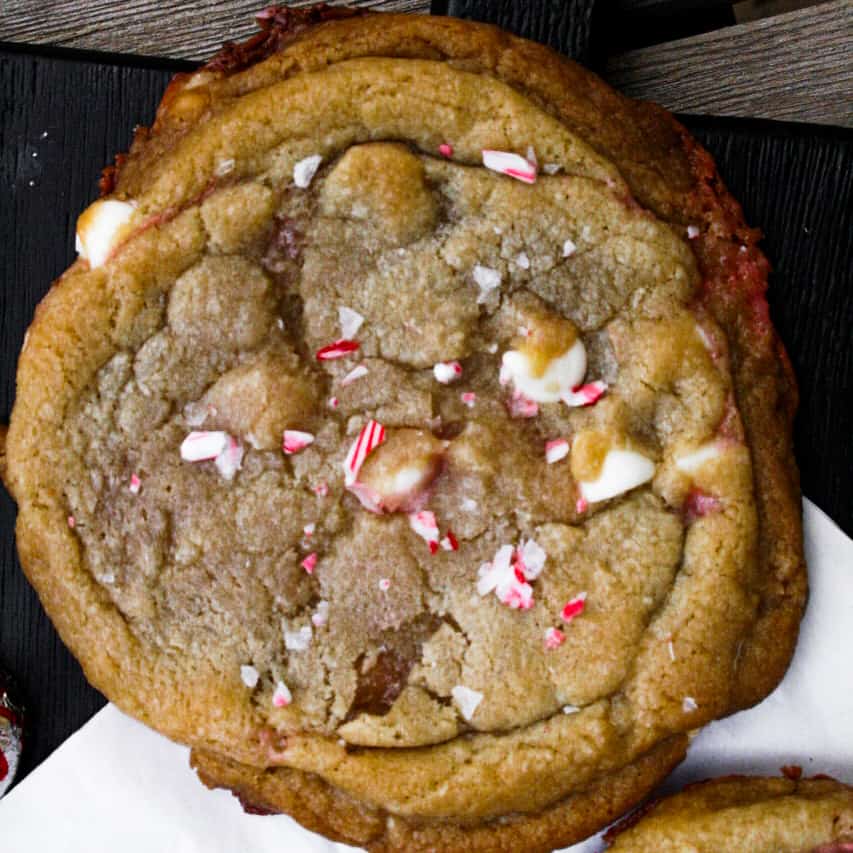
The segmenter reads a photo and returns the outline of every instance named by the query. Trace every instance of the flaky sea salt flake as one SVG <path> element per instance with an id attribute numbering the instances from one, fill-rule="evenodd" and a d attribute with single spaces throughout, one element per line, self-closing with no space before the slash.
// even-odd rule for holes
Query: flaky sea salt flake
<path id="1" fill-rule="evenodd" d="M 477 691 L 461 685 L 456 685 L 451 690 L 451 695 L 457 707 L 465 720 L 470 722 L 477 708 L 484 698 L 483 694 Z"/>
<path id="2" fill-rule="evenodd" d="M 479 289 L 479 293 L 477 299 L 477 303 L 480 304 L 486 301 L 491 293 L 499 287 L 501 283 L 501 273 L 497 270 L 477 263 L 473 268 L 472 273 L 473 278 Z"/>
<path id="3" fill-rule="evenodd" d="M 303 626 L 296 631 L 290 631 L 286 630 L 283 632 L 284 636 L 285 648 L 289 651 L 306 651 L 310 646 L 312 641 L 313 633 L 311 626 Z"/>
<path id="4" fill-rule="evenodd" d="M 562 250 L 562 254 L 564 258 L 570 257 L 576 252 L 577 248 L 576 244 L 570 239 L 566 239 L 563 244 Z"/>
<path id="5" fill-rule="evenodd" d="M 368 369 L 364 364 L 359 364 L 350 371 L 341 381 L 341 385 L 345 387 L 357 381 L 358 379 L 362 378 L 368 374 Z"/>
<path id="6" fill-rule="evenodd" d="M 255 688 L 259 680 L 259 672 L 253 665 L 240 665 L 240 677 L 245 686 L 251 689 Z"/>
<path id="7" fill-rule="evenodd" d="M 348 307 L 344 306 L 339 306 L 338 311 L 339 322 L 343 339 L 353 339 L 361 327 L 365 319 L 363 315 Z"/>
<path id="8" fill-rule="evenodd" d="M 691 713 L 697 711 L 699 706 L 693 697 L 689 696 L 685 696 L 682 703 L 682 708 L 685 713 Z"/>
<path id="9" fill-rule="evenodd" d="M 321 164 L 323 159 L 321 155 L 311 155 L 298 161 L 294 166 L 293 173 L 293 177 L 295 185 L 300 188 L 307 188 L 313 179 Z"/>

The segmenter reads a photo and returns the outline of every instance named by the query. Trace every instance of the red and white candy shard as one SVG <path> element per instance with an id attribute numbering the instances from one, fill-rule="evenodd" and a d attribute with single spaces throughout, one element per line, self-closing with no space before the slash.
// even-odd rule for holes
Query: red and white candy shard
<path id="1" fill-rule="evenodd" d="M 223 431 L 193 431 L 188 434 L 182 443 L 180 449 L 181 460 L 195 462 L 215 459 L 228 447 L 229 435 Z"/>
<path id="2" fill-rule="evenodd" d="M 380 591 L 386 591 L 390 588 L 391 584 L 390 579 L 386 578 L 381 578 L 378 583 L 378 588 L 379 586 Z"/>
<path id="3" fill-rule="evenodd" d="M 133 473 L 130 478 L 130 482 L 128 487 L 130 492 L 135 495 L 140 493 L 141 485 L 141 480 L 137 474 Z"/>
<path id="4" fill-rule="evenodd" d="M 562 620 L 568 623 L 582 613 L 585 607 L 585 603 L 587 596 L 587 592 L 582 592 L 568 601 L 561 611 L 561 616 Z"/>
<path id="5" fill-rule="evenodd" d="M 458 361 L 452 361 L 448 362 L 440 362 L 434 365 L 433 372 L 435 379 L 442 384 L 449 384 L 460 379 L 463 373 L 463 369 L 461 365 Z"/>
<path id="6" fill-rule="evenodd" d="M 608 386 L 604 381 L 598 380 L 578 387 L 562 395 L 561 398 L 562 402 L 571 407 L 582 407 L 594 404 L 602 397 L 607 390 Z"/>
<path id="7" fill-rule="evenodd" d="M 316 356 L 317 360 L 322 361 L 332 360 L 349 356 L 354 352 L 358 350 L 360 346 L 357 341 L 346 339 L 340 339 L 323 347 L 317 351 Z"/>
<path id="8" fill-rule="evenodd" d="M 332 409 L 337 409 L 339 405 L 339 399 L 335 396 L 331 396 L 328 401 L 328 406 Z"/>
<path id="9" fill-rule="evenodd" d="M 294 165 L 293 174 L 294 184 L 299 188 L 307 188 L 310 184 L 319 168 L 323 160 L 322 156 L 318 154 L 309 156 L 300 160 Z"/>
<path id="10" fill-rule="evenodd" d="M 290 690 L 283 681 L 278 681 L 272 697 L 272 704 L 278 708 L 285 707 L 291 704 L 292 700 L 292 695 Z"/>
<path id="11" fill-rule="evenodd" d="M 356 365 L 341 381 L 341 385 L 345 387 L 353 383 L 368 374 L 368 368 L 364 365 Z"/>
<path id="12" fill-rule="evenodd" d="M 304 449 L 313 443 L 315 438 L 313 434 L 307 432 L 296 430 L 285 430 L 283 434 L 283 439 L 282 448 L 285 455 L 292 455 L 297 453 Z"/>
<path id="13" fill-rule="evenodd" d="M 578 514 L 584 514 L 588 509 L 588 502 L 584 497 L 579 497 L 576 501 L 576 505 L 575 509 Z"/>
<path id="14" fill-rule="evenodd" d="M 89 262 L 90 268 L 100 267 L 105 263 L 124 237 L 130 233 L 130 221 L 136 209 L 136 203 L 109 199 L 101 199 L 90 205 L 78 218 L 75 244 L 76 250 L 81 257 Z"/>
<path id="15" fill-rule="evenodd" d="M 345 306 L 338 307 L 338 316 L 341 329 L 341 334 L 343 339 L 353 339 L 361 327 L 364 321 L 365 317 L 356 311 Z"/>
<path id="16" fill-rule="evenodd" d="M 492 562 L 480 565 L 477 591 L 482 597 L 493 591 L 498 599 L 504 604 L 513 609 L 530 609 L 533 605 L 533 589 L 529 582 L 536 579 L 542 571 L 546 558 L 544 550 L 533 540 L 528 540 L 518 548 L 514 548 L 510 545 L 504 545 L 499 548 Z"/>
<path id="17" fill-rule="evenodd" d="M 438 146 L 438 150 L 441 155 L 447 158 L 453 157 L 454 150 L 451 144 L 447 143 L 443 143 Z"/>
<path id="18" fill-rule="evenodd" d="M 473 392 L 463 392 L 460 396 L 462 403 L 469 408 L 473 408 L 476 402 L 476 394 Z"/>
<path id="19" fill-rule="evenodd" d="M 568 455 L 570 447 L 568 440 L 563 438 L 557 438 L 546 442 L 545 449 L 546 463 L 553 464 L 562 460 Z"/>
<path id="20" fill-rule="evenodd" d="M 478 304 L 485 302 L 493 291 L 500 287 L 501 281 L 501 274 L 498 270 L 478 264 L 476 264 L 472 271 L 473 278 L 479 289 L 479 293 L 477 299 Z"/>
<path id="21" fill-rule="evenodd" d="M 521 351 L 509 350 L 503 354 L 500 378 L 503 383 L 511 382 L 517 391 L 525 397 L 539 403 L 549 403 L 558 402 L 565 394 L 570 392 L 582 382 L 587 368 L 586 350 L 579 338 L 564 354 L 550 360 L 544 372 L 539 376 L 534 375 L 533 364 L 528 355 Z"/>
<path id="22" fill-rule="evenodd" d="M 312 552 L 301 561 L 301 565 L 306 572 L 310 575 L 314 573 L 318 560 L 318 555 L 316 552 Z"/>
<path id="23" fill-rule="evenodd" d="M 423 510 L 418 512 L 412 513 L 408 516 L 410 527 L 417 535 L 424 539 L 432 553 L 437 552 L 439 545 L 439 530 L 435 515 L 432 511 Z"/>
<path id="24" fill-rule="evenodd" d="M 483 694 L 478 691 L 469 688 L 462 685 L 456 685 L 451 690 L 451 695 L 454 702 L 465 720 L 470 722 L 473 717 L 476 710 L 484 698 Z"/>
<path id="25" fill-rule="evenodd" d="M 371 418 L 364 426 L 350 448 L 344 461 L 345 485 L 351 488 L 357 481 L 358 475 L 367 457 L 373 450 L 384 442 L 386 434 L 384 426 Z"/>
<path id="26" fill-rule="evenodd" d="M 626 492 L 651 480 L 656 472 L 654 462 L 636 451 L 624 449 L 611 449 L 606 453 L 599 477 L 591 481 L 580 481 L 578 485 L 583 499 L 590 503 L 606 500 Z"/>
<path id="27" fill-rule="evenodd" d="M 699 489 L 692 489 L 688 494 L 685 503 L 684 509 L 687 520 L 690 521 L 712 514 L 721 510 L 723 505 L 720 499 Z"/>
<path id="28" fill-rule="evenodd" d="M 440 545 L 443 550 L 452 551 L 457 551 L 459 547 L 458 541 L 454 533 L 450 530 L 448 530 L 445 536 L 440 540 Z"/>
<path id="29" fill-rule="evenodd" d="M 698 226 L 694 225 L 689 225 L 687 228 L 687 233 L 688 239 L 692 240 L 697 238 L 700 234 L 700 230 Z"/>
<path id="30" fill-rule="evenodd" d="M 323 481 L 312 487 L 313 492 L 320 497 L 326 497 L 329 493 L 329 489 L 328 484 L 324 481 Z"/>
<path id="31" fill-rule="evenodd" d="M 312 641 L 313 633 L 311 626 L 304 626 L 295 631 L 290 631 L 286 630 L 283 632 L 285 644 L 285 648 L 289 651 L 306 651 L 310 646 Z"/>
<path id="32" fill-rule="evenodd" d="M 303 530 L 303 534 L 306 538 L 310 538 L 314 533 L 316 529 L 316 523 L 311 523 L 304 525 Z"/>
<path id="33" fill-rule="evenodd" d="M 511 417 L 517 419 L 529 419 L 537 416 L 539 412 L 538 403 L 516 390 L 512 394 L 508 402 L 508 410 Z"/>
<path id="34" fill-rule="evenodd" d="M 554 650 L 563 644 L 566 638 L 564 633 L 559 628 L 549 627 L 545 633 L 545 638 L 544 643 L 547 650 Z"/>
<path id="35" fill-rule="evenodd" d="M 490 170 L 503 174 L 529 184 L 533 184 L 537 177 L 537 169 L 536 164 L 516 153 L 500 151 L 485 148 L 482 152 L 483 165 Z"/>
<path id="36" fill-rule="evenodd" d="M 230 481 L 241 468 L 244 454 L 244 449 L 240 443 L 234 438 L 229 435 L 227 446 L 215 459 L 214 463 L 221 476 L 226 480 Z"/>
<path id="37" fill-rule="evenodd" d="M 240 665 L 240 677 L 246 687 L 252 689 L 257 685 L 259 678 L 259 672 L 253 665 Z"/>

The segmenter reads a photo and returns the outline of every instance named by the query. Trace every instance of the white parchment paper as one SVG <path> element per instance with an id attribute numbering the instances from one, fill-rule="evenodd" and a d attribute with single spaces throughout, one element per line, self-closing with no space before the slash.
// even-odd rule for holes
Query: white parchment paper
<path id="1" fill-rule="evenodd" d="M 205 790 L 188 766 L 188 750 L 171 742 L 108 705 L 0 802 L 0 847 L 20 853 L 99 853 L 118 849 L 130 853 L 337 853 L 356 849 L 330 842 L 301 828 L 287 816 L 248 816 L 228 792 Z M 706 727 L 691 744 L 689 756 L 666 783 L 665 790 L 677 789 L 686 782 L 732 773 L 777 774 L 782 765 L 799 764 L 807 775 L 827 773 L 850 783 L 853 777 L 853 542 L 808 500 L 803 504 L 811 593 L 796 655 L 781 686 L 759 706 Z M 570 853 L 598 853 L 603 845 L 595 838 L 569 848 Z"/>

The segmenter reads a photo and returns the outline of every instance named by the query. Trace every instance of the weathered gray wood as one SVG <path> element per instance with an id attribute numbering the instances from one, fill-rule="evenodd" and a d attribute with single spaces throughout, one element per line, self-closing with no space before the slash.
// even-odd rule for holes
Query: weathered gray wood
<path id="1" fill-rule="evenodd" d="M 607 60 L 604 77 L 625 94 L 658 102 L 669 109 L 680 112 L 793 120 L 853 127 L 853 4 L 848 0 L 835 1 L 706 34 L 626 53 Z"/>
<path id="2" fill-rule="evenodd" d="M 56 45 L 65 47 L 195 60 L 205 59 L 217 51 L 225 40 L 242 40 L 258 31 L 253 17 L 264 5 L 264 0 L 207 0 L 203 3 L 193 0 L 128 0 L 124 2 L 109 0 L 3 0 L 0 4 L 0 41 Z M 348 4 L 374 8 L 386 11 L 429 12 L 430 0 L 347 0 Z M 310 5 L 316 0 L 297 0 L 288 4 L 294 6 Z M 333 5 L 342 0 L 328 0 Z"/>

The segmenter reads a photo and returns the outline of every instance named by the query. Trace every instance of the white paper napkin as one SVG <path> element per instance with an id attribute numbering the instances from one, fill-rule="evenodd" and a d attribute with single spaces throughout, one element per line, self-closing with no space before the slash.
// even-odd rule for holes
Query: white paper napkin
<path id="1" fill-rule="evenodd" d="M 103 853 L 119 849 L 124 853 L 338 853 L 356 848 L 331 843 L 303 829 L 286 816 L 251 816 L 244 814 L 236 800 L 225 791 L 208 792 L 188 766 L 188 751 L 122 714 L 111 704 L 100 712 L 0 802 L 0 847 L 18 853 Z M 853 646 L 853 543 L 817 507 L 805 500 L 804 515 L 811 593 L 797 651 L 787 676 L 778 689 L 759 706 L 706 727 L 692 744 L 688 756 L 664 787 L 675 790 L 686 782 L 735 772 L 777 774 L 781 765 L 800 764 L 807 775 L 824 772 L 853 783 L 853 670 L 850 663 Z M 569 848 L 570 853 L 593 853 L 603 846 L 596 838 Z"/>

